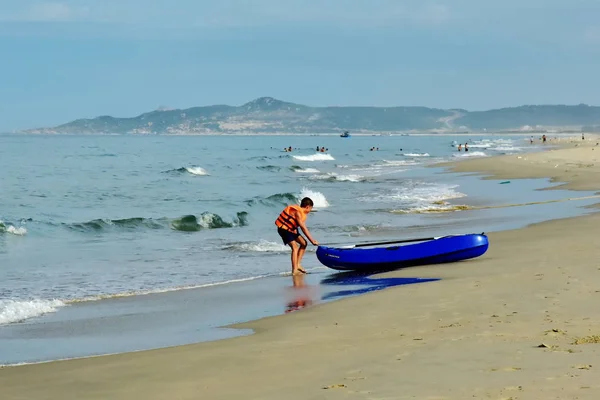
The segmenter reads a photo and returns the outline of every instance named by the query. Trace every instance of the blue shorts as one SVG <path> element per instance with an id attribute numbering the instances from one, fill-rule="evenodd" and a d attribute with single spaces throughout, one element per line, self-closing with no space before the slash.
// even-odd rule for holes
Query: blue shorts
<path id="1" fill-rule="evenodd" d="M 280 228 L 279 227 L 277 231 L 278 233 L 282 239 L 284 245 L 288 245 L 291 242 L 296 240 L 300 235 L 299 233 L 295 232 L 291 232 L 287 230 Z"/>

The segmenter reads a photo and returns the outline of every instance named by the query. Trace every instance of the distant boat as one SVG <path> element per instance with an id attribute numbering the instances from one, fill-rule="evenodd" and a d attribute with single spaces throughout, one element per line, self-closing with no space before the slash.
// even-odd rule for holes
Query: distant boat
<path id="1" fill-rule="evenodd" d="M 344 131 L 340 136 L 340 137 L 344 137 L 346 138 L 350 137 L 350 135 L 348 131 Z"/>

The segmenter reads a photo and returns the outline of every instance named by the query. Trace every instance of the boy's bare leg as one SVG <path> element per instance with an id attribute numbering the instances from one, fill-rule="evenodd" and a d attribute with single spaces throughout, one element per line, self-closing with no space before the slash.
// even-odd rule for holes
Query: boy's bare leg
<path id="1" fill-rule="evenodd" d="M 292 271 L 292 275 L 297 275 L 301 273 L 299 269 L 298 257 L 299 253 L 299 247 L 298 243 L 294 242 L 290 242 L 289 244 L 292 249 L 291 257 Z"/>
<path id="2" fill-rule="evenodd" d="M 298 251 L 298 270 L 302 273 L 307 273 L 305 269 L 302 267 L 301 262 L 307 247 L 307 243 L 305 239 L 301 237 L 299 237 L 297 241 L 300 245 Z"/>

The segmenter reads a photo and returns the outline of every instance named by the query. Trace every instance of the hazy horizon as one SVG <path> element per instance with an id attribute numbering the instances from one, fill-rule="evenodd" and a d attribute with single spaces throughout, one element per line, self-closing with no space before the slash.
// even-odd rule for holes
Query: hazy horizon
<path id="1" fill-rule="evenodd" d="M 478 111 L 526 105 L 600 105 L 600 79 L 596 78 L 600 57 L 600 3 L 590 0 L 571 3 L 555 0 L 515 0 L 484 4 L 475 0 L 439 1 L 435 2 L 379 0 L 348 2 L 340 0 L 319 1 L 233 0 L 210 1 L 72 0 L 43 1 L 35 0 L 0 0 L 0 49 L 6 57 L 0 65 L 3 81 L 0 96 L 0 132 L 51 126 L 82 118 L 93 118 L 98 116 L 131 117 L 162 107 L 181 109 L 218 104 L 237 106 L 263 96 L 310 106 L 411 106 Z"/>

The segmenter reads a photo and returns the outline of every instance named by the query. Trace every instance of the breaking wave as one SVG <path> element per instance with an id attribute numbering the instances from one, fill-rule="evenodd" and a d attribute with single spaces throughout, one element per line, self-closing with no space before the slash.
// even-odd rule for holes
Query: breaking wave
<path id="1" fill-rule="evenodd" d="M 4 300 L 0 299 L 0 325 L 8 324 L 23 321 L 27 319 L 40 316 L 52 312 L 65 305 L 65 303 L 59 300 L 43 300 L 39 299 L 25 300 Z"/>
<path id="2" fill-rule="evenodd" d="M 407 180 L 401 186 L 390 190 L 374 192 L 366 196 L 358 197 L 357 201 L 393 204 L 394 212 L 414 213 L 420 210 L 430 209 L 432 207 L 439 207 L 444 204 L 446 200 L 464 197 L 464 194 L 456 190 L 459 185 L 441 184 L 436 184 L 418 181 Z"/>
<path id="3" fill-rule="evenodd" d="M 322 208 L 326 208 L 330 205 L 323 193 L 316 191 L 303 187 L 300 194 L 300 198 L 308 197 L 312 199 L 314 204 L 314 208 L 317 209 Z"/>
<path id="4" fill-rule="evenodd" d="M 325 153 L 314 153 L 316 154 L 305 156 L 295 156 L 297 155 L 291 156 L 295 159 L 299 161 L 330 161 L 335 160 L 335 158 L 329 154 Z"/>
<path id="5" fill-rule="evenodd" d="M 331 182 L 362 182 L 367 180 L 367 178 L 363 176 L 354 174 L 344 175 L 340 175 L 334 172 L 324 174 L 311 176 L 310 179 L 317 180 L 321 180 Z"/>
<path id="6" fill-rule="evenodd" d="M 272 207 L 275 206 L 287 205 L 287 204 L 299 202 L 299 199 L 297 194 L 286 192 L 288 193 L 280 193 L 268 196 L 267 198 L 256 197 L 250 200 L 244 201 L 248 206 L 252 206 L 260 204 Z"/>
<path id="7" fill-rule="evenodd" d="M 5 233 L 12 234 L 18 236 L 23 236 L 27 234 L 27 229 L 24 227 L 17 227 L 12 224 L 8 223 L 6 223 L 0 220 L 0 233 Z"/>
<path id="8" fill-rule="evenodd" d="M 403 155 L 407 157 L 428 157 L 431 155 L 428 153 L 404 153 Z"/>
<path id="9" fill-rule="evenodd" d="M 292 165 L 289 169 L 297 173 L 319 173 L 320 171 L 314 168 L 303 168 L 299 166 L 295 165 Z"/>
<path id="10" fill-rule="evenodd" d="M 453 157 L 463 158 L 474 157 L 486 157 L 487 155 L 485 152 L 481 151 L 470 151 L 468 152 L 463 152 L 456 154 L 453 155 Z"/>
<path id="11" fill-rule="evenodd" d="M 210 175 L 206 170 L 201 167 L 195 166 L 191 166 L 189 167 L 183 167 L 166 171 L 163 172 L 165 173 L 178 174 L 186 173 L 197 176 L 201 176 Z"/>
<path id="12" fill-rule="evenodd" d="M 260 204 L 271 207 L 279 207 L 291 204 L 299 204 L 302 198 L 307 197 L 311 198 L 314 203 L 314 208 L 324 208 L 330 206 L 325 196 L 320 192 L 314 191 L 307 188 L 303 187 L 300 193 L 294 193 L 288 192 L 271 195 L 265 198 L 256 197 L 245 202 L 248 206 L 254 206 Z"/>
<path id="13" fill-rule="evenodd" d="M 430 206 L 416 207 L 409 209 L 391 210 L 390 213 L 401 214 L 425 214 L 444 213 L 460 211 L 465 211 L 470 210 L 475 208 L 467 205 L 456 205 L 450 204 L 446 202 L 441 201 L 439 202 L 434 202 L 434 204 Z"/>
<path id="14" fill-rule="evenodd" d="M 208 212 L 204 212 L 198 218 L 194 215 L 187 215 L 172 221 L 171 224 L 172 229 L 180 231 L 191 232 L 198 231 L 204 229 L 209 229 L 230 228 L 236 226 L 246 226 L 248 213 L 246 212 L 238 212 L 237 215 L 232 222 L 226 222 L 219 215 Z"/>
<path id="15" fill-rule="evenodd" d="M 222 250 L 227 250 L 241 252 L 286 252 L 290 249 L 288 247 L 280 243 L 271 242 L 266 240 L 261 240 L 257 242 L 243 242 L 233 243 L 223 247 Z"/>
<path id="16" fill-rule="evenodd" d="M 273 165 L 267 165 L 265 166 L 260 166 L 256 167 L 257 169 L 270 172 L 277 172 L 281 170 L 281 167 Z"/>
<path id="17" fill-rule="evenodd" d="M 142 228 L 149 229 L 164 229 L 169 228 L 182 231 L 198 231 L 202 229 L 210 229 L 227 228 L 237 226 L 247 226 L 248 213 L 244 211 L 237 213 L 231 222 L 227 222 L 220 216 L 216 214 L 208 212 L 204 212 L 198 218 L 194 215 L 187 215 L 177 219 L 164 218 L 156 219 L 139 217 L 122 219 L 95 219 L 88 222 L 63 224 L 69 229 L 81 232 L 105 232 L 111 229 L 128 230 L 137 230 Z"/>

